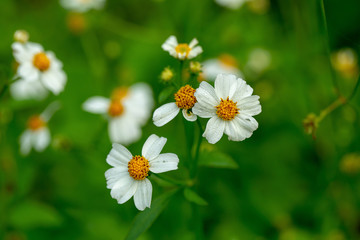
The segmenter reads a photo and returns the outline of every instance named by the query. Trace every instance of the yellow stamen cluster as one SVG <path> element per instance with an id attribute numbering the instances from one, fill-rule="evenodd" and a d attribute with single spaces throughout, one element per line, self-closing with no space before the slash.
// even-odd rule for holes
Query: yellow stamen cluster
<path id="1" fill-rule="evenodd" d="M 34 115 L 36 116 L 33 116 L 28 120 L 27 125 L 30 130 L 34 131 L 38 130 L 46 125 L 45 121 L 38 115 Z"/>
<path id="2" fill-rule="evenodd" d="M 185 86 L 180 88 L 177 93 L 174 94 L 176 103 L 177 106 L 182 109 L 190 109 L 194 106 L 197 101 L 195 96 L 194 95 L 194 94 L 196 90 L 189 85 L 187 85 Z"/>
<path id="3" fill-rule="evenodd" d="M 215 108 L 217 109 L 216 114 L 222 119 L 226 121 L 228 121 L 234 119 L 237 114 L 239 113 L 239 109 L 237 107 L 236 102 L 234 102 L 227 97 L 227 99 L 225 100 L 221 99 L 220 104 Z"/>
<path id="4" fill-rule="evenodd" d="M 35 67 L 41 71 L 46 71 L 50 66 L 50 60 L 46 55 L 45 53 L 41 52 L 36 54 L 35 54 L 33 59 L 33 63 Z"/>
<path id="5" fill-rule="evenodd" d="M 123 106 L 119 100 L 113 100 L 110 104 L 108 111 L 108 114 L 112 117 L 120 116 L 123 112 L 124 111 L 124 107 Z"/>
<path id="6" fill-rule="evenodd" d="M 112 92 L 111 97 L 112 100 L 116 100 L 120 101 L 127 96 L 128 92 L 128 88 L 124 87 L 120 87 L 118 88 L 117 88 Z"/>
<path id="7" fill-rule="evenodd" d="M 191 49 L 188 44 L 179 44 L 175 47 L 175 51 L 179 54 L 185 54 L 186 58 L 187 57 L 191 50 Z"/>
<path id="8" fill-rule="evenodd" d="M 131 177 L 136 180 L 143 180 L 148 176 L 149 168 L 149 161 L 145 158 L 142 156 L 136 155 L 138 156 L 135 156 L 129 161 L 128 166 L 128 171 Z"/>

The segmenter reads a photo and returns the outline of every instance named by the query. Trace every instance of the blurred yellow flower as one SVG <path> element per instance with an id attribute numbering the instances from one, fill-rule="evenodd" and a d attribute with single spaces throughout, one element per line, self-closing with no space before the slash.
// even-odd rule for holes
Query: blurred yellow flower
<path id="1" fill-rule="evenodd" d="M 341 159 L 340 164 L 340 169 L 343 173 L 350 174 L 356 174 L 360 172 L 360 154 L 358 153 L 351 153 L 346 155 Z"/>
<path id="2" fill-rule="evenodd" d="M 174 75 L 173 71 L 169 68 L 171 67 L 166 67 L 161 73 L 160 77 L 161 79 L 162 80 L 166 82 L 170 81 L 174 76 Z"/>

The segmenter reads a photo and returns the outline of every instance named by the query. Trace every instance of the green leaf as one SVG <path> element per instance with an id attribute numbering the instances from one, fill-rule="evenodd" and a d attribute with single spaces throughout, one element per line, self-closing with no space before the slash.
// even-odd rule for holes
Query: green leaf
<path id="1" fill-rule="evenodd" d="M 184 194 L 185 198 L 189 201 L 197 204 L 201 206 L 204 206 L 209 204 L 201 197 L 195 192 L 192 190 L 188 188 L 185 188 L 184 190 Z"/>
<path id="2" fill-rule="evenodd" d="M 200 152 L 199 162 L 199 166 L 209 167 L 216 168 L 223 168 L 234 169 L 238 168 L 238 164 L 228 155 L 215 149 L 210 150 L 206 149 Z"/>
<path id="3" fill-rule="evenodd" d="M 172 94 L 175 92 L 175 88 L 172 86 L 170 86 L 166 88 L 160 92 L 158 99 L 159 103 L 162 103 L 166 101 L 170 96 Z"/>
<path id="4" fill-rule="evenodd" d="M 151 208 L 148 208 L 142 212 L 138 213 L 134 220 L 130 230 L 126 238 L 124 239 L 128 240 L 132 240 L 136 239 L 149 228 L 165 208 L 167 205 L 169 201 L 171 196 L 172 196 L 176 193 L 178 189 L 174 189 L 176 190 L 173 190 L 163 194 L 154 200 L 151 205 Z"/>
<path id="5" fill-rule="evenodd" d="M 9 224 L 14 227 L 20 229 L 27 229 L 39 227 L 53 227 L 58 226 L 62 223 L 62 219 L 60 214 L 52 207 L 39 202 L 31 201 L 26 201 L 15 206 L 10 213 L 9 220 Z"/>

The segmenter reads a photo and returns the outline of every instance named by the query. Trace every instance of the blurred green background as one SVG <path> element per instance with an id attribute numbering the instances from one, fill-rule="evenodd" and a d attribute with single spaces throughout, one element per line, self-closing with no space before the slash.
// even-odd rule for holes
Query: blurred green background
<path id="1" fill-rule="evenodd" d="M 101 117 L 82 111 L 81 104 L 88 98 L 95 95 L 109 96 L 113 88 L 120 85 L 130 85 L 136 82 L 147 82 L 152 86 L 157 107 L 159 94 L 164 87 L 158 77 L 165 66 L 177 69 L 179 63 L 160 47 L 169 35 L 176 35 L 180 42 L 188 42 L 195 36 L 205 51 L 196 59 L 202 61 L 227 53 L 235 57 L 242 72 L 252 50 L 259 48 L 266 49 L 271 55 L 270 67 L 258 74 L 244 71 L 244 77 L 260 97 L 263 112 L 257 117 L 259 127 L 250 139 L 240 142 L 229 142 L 225 136 L 215 147 L 204 143 L 203 148 L 214 148 L 231 156 L 234 161 L 232 169 L 200 168 L 196 191 L 208 202 L 207 206 L 194 207 L 180 191 L 173 196 L 159 217 L 140 239 L 275 239 L 289 240 L 324 239 L 334 240 L 360 239 L 360 157 L 350 153 L 360 153 L 359 93 L 349 103 L 338 108 L 321 122 L 315 140 L 304 132 L 302 121 L 311 112 L 318 113 L 336 99 L 326 44 L 328 40 L 331 52 L 350 47 L 358 54 L 360 47 L 360 2 L 356 0 L 335 1 L 324 0 L 329 32 L 328 39 L 322 20 L 320 0 L 271 0 L 267 9 L 258 12 L 248 3 L 236 11 L 221 7 L 211 0 L 139 0 L 127 1 L 107 0 L 105 9 L 88 11 L 76 22 L 56 0 L 0 0 L 0 41 L 1 87 L 14 73 L 11 47 L 14 31 L 25 28 L 30 34 L 30 41 L 41 43 L 46 50 L 52 50 L 63 63 L 68 80 L 65 90 L 58 96 L 51 95 L 44 101 L 14 101 L 8 91 L 0 100 L 0 239 L 12 240 L 35 239 L 124 239 L 128 232 L 138 211 L 131 200 L 119 206 L 106 187 L 104 173 L 110 166 L 104 161 L 111 148 L 106 129 L 106 122 Z M 19 136 L 24 131 L 28 117 L 41 112 L 48 104 L 56 99 L 60 100 L 62 106 L 49 123 L 53 144 L 42 153 L 33 152 L 25 158 L 19 154 Z M 152 133 L 169 138 L 164 152 L 176 152 L 180 159 L 179 170 L 163 174 L 172 178 L 186 179 L 186 149 L 183 122 L 180 116 L 162 128 L 155 127 L 150 120 L 143 130 L 142 140 L 128 147 L 132 153 L 140 153 L 143 142 Z M 343 95 L 348 96 L 354 87 L 358 76 L 345 76 L 336 70 L 335 78 Z M 153 200 L 174 187 L 150 176 L 153 186 Z M 196 210 L 201 219 L 194 219 Z"/>

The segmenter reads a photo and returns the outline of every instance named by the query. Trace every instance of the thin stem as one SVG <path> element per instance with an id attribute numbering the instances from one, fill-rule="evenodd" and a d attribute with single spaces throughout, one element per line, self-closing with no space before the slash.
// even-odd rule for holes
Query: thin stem
<path id="1" fill-rule="evenodd" d="M 360 74 L 359 76 L 356 83 L 354 88 L 351 94 L 348 98 L 348 102 L 349 101 L 355 96 L 356 92 L 359 87 L 360 83 Z"/>
<path id="2" fill-rule="evenodd" d="M 183 73 L 184 61 L 186 60 L 178 60 L 180 61 L 179 68 L 179 81 L 180 87 L 183 83 Z"/>
<path id="3" fill-rule="evenodd" d="M 197 144 L 195 154 L 195 158 L 194 156 L 193 162 L 191 174 L 191 177 L 194 178 L 196 176 L 198 164 L 199 155 L 200 151 L 200 147 L 202 142 L 203 137 L 202 136 L 203 131 L 200 120 L 198 118 L 196 121 L 199 128 L 199 132 Z"/>
<path id="4" fill-rule="evenodd" d="M 21 78 L 17 78 L 12 80 L 9 81 L 9 80 L 4 83 L 3 87 L 0 92 L 0 98 L 2 98 L 2 97 L 6 92 L 10 85 L 20 79 Z"/>
<path id="5" fill-rule="evenodd" d="M 326 49 L 328 57 L 328 63 L 331 74 L 331 77 L 336 95 L 339 96 L 341 95 L 339 89 L 339 87 L 336 80 L 336 75 L 332 66 L 331 59 L 331 53 L 329 43 L 329 38 L 327 22 L 326 17 L 325 9 L 324 4 L 324 0 L 320 0 L 321 10 L 323 22 L 324 32 L 325 30 L 324 38 L 323 40 L 326 47 Z"/>
<path id="6" fill-rule="evenodd" d="M 318 122 L 321 122 L 325 117 L 336 109 L 340 106 L 345 104 L 347 103 L 347 99 L 341 96 L 337 99 L 326 108 L 323 110 L 321 112 L 318 118 L 317 119 Z"/>

